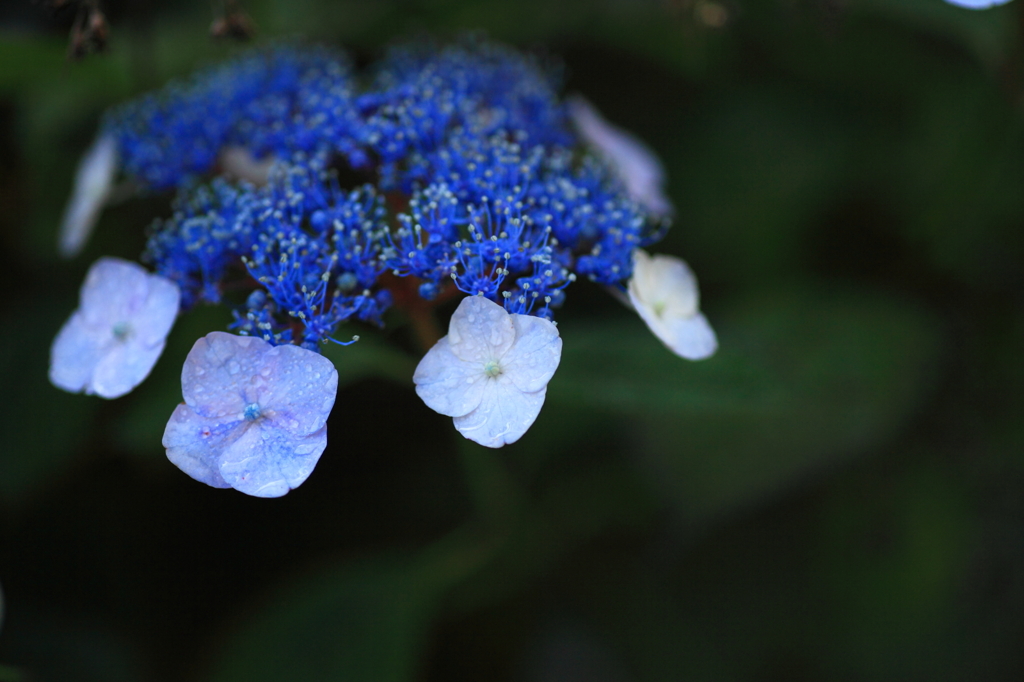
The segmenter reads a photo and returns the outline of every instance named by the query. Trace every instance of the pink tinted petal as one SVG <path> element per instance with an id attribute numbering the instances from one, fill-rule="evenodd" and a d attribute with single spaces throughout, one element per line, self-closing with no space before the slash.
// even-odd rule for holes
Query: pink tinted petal
<path id="1" fill-rule="evenodd" d="M 497 380 L 488 381 L 479 407 L 465 416 L 454 418 L 454 424 L 458 431 L 465 437 L 487 447 L 496 448 L 515 442 L 527 431 L 537 417 L 545 399 L 546 389 L 531 393 L 522 393 L 510 382 L 501 377 Z"/>
<path id="2" fill-rule="evenodd" d="M 469 296 L 463 299 L 450 320 L 448 339 L 451 351 L 460 359 L 470 362 L 479 362 L 484 365 L 489 361 L 501 358 L 511 346 L 515 338 L 515 333 L 509 316 L 503 307 L 482 296 Z"/>
<path id="3" fill-rule="evenodd" d="M 252 337 L 243 337 L 221 332 L 213 332 L 195 342 L 185 361 L 182 372 L 182 389 L 185 402 L 203 416 L 214 418 L 239 418 L 247 404 L 256 400 L 253 394 L 271 380 L 270 369 L 263 364 L 263 355 L 272 348 L 266 341 Z"/>
<path id="4" fill-rule="evenodd" d="M 270 348 L 262 357 L 257 376 L 268 380 L 264 383 L 260 380 L 258 390 L 254 390 L 250 396 L 253 402 L 257 402 L 279 428 L 285 429 L 297 436 L 309 435 L 323 428 L 336 399 L 338 380 L 337 371 L 329 360 L 316 352 L 293 345 L 284 345 Z"/>
<path id="5" fill-rule="evenodd" d="M 100 259 L 90 267 L 81 291 L 80 307 L 89 325 L 113 327 L 122 322 L 128 322 L 130 317 L 143 307 L 149 291 L 149 276 L 146 270 L 137 264 L 117 258 L 105 257 Z"/>
<path id="6" fill-rule="evenodd" d="M 113 341 L 108 334 L 97 332 L 86 324 L 84 317 L 78 310 L 65 323 L 56 337 L 51 348 L 49 375 L 50 381 L 56 386 L 69 392 L 81 392 L 90 383 L 96 366 L 105 353 L 107 345 Z"/>
<path id="7" fill-rule="evenodd" d="M 441 414 L 455 417 L 467 414 L 479 406 L 488 377 L 483 370 L 484 362 L 467 362 L 457 357 L 452 351 L 447 337 L 444 337 L 425 355 L 416 368 L 413 378 L 417 393 L 427 406 Z"/>
<path id="8" fill-rule="evenodd" d="M 114 341 L 102 358 L 96 363 L 91 381 L 86 387 L 86 393 L 98 395 L 105 398 L 115 398 L 126 394 L 146 378 L 159 358 L 164 348 L 163 342 L 151 347 L 144 347 L 129 341 Z"/>
<path id="9" fill-rule="evenodd" d="M 298 437 L 274 427 L 267 422 L 256 422 L 239 438 L 225 448 L 220 459 L 220 474 L 232 487 L 246 494 L 261 497 L 279 497 L 304 482 L 315 466 L 326 446 L 326 427 L 310 435 Z"/>
<path id="10" fill-rule="evenodd" d="M 227 488 L 231 485 L 225 481 L 219 472 L 219 455 L 227 444 L 239 438 L 248 425 L 245 421 L 225 424 L 198 415 L 188 405 L 179 404 L 174 411 L 165 428 L 162 443 L 166 449 L 168 459 L 181 470 L 196 480 L 217 488 Z"/>
<path id="11" fill-rule="evenodd" d="M 544 389 L 552 377 L 559 363 L 562 343 L 555 325 L 548 320 L 528 315 L 513 314 L 511 317 L 516 334 L 516 341 L 501 361 L 503 372 L 520 391 L 533 392 Z"/>

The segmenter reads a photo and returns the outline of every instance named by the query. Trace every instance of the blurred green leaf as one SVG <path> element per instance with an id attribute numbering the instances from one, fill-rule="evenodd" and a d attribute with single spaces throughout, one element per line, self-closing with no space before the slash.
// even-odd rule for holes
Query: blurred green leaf
<path id="1" fill-rule="evenodd" d="M 488 550 L 457 534 L 439 542 L 413 560 L 383 559 L 357 565 L 345 565 L 308 578 L 278 593 L 267 606 L 251 617 L 229 641 L 210 678 L 217 682 L 278 682 L 282 680 L 370 680 L 377 682 L 396 682 L 416 679 L 418 657 L 424 647 L 427 627 L 440 597 L 451 585 L 476 568 Z"/>
<path id="2" fill-rule="evenodd" d="M 976 524 L 963 483 L 935 467 L 916 467 L 888 479 L 843 484 L 828 501 L 820 517 L 820 545 L 814 555 L 818 564 L 813 574 L 825 604 L 829 606 L 831 626 L 848 636 L 827 638 L 828 659 L 838 672 L 857 674 L 859 678 L 901 680 L 931 668 L 931 679 L 962 679 L 942 672 L 951 662 L 930 648 L 934 639 L 956 615 L 954 597 L 961 588 L 970 559 Z"/>
<path id="3" fill-rule="evenodd" d="M 696 114 L 678 116 L 676 143 L 659 151 L 665 157 L 672 194 L 678 198 L 676 226 L 661 249 L 700 254 L 701 270 L 717 280 L 755 282 L 762 287 L 766 279 L 790 281 L 799 273 L 802 262 L 801 241 L 811 218 L 820 212 L 848 180 L 858 127 L 845 114 L 819 98 L 809 97 L 781 83 L 757 87 L 742 87 L 719 92 L 696 104 Z M 686 248 L 673 249 L 672 243 L 685 239 Z"/>
<path id="4" fill-rule="evenodd" d="M 1024 217 L 1020 189 L 1024 184 L 1024 122 L 991 83 L 979 82 L 975 74 L 954 70 L 936 78 L 911 115 L 912 124 L 889 155 L 890 165 L 883 165 L 879 154 L 874 157 L 874 167 L 886 170 L 888 191 L 901 205 L 908 241 L 925 252 L 940 271 L 952 273 L 975 286 L 986 289 L 1001 286 L 1017 277 L 1024 244 L 1019 227 Z"/>
<path id="5" fill-rule="evenodd" d="M 887 0 L 856 0 L 850 4 L 854 16 L 882 17 L 916 31 L 941 37 L 966 47 L 988 66 L 994 67 L 1012 51 L 1014 41 L 1019 38 L 1013 15 L 1019 9 L 1013 6 L 995 7 L 985 11 L 971 11 L 948 3 L 931 0 L 901 0 L 894 2 Z"/>
<path id="6" fill-rule="evenodd" d="M 664 349 L 638 319 L 599 326 L 561 325 L 564 346 L 562 363 L 548 390 L 548 400 L 599 410 L 635 425 L 637 461 L 659 490 L 685 514 L 700 517 L 744 503 L 859 453 L 896 432 L 914 413 L 931 382 L 929 372 L 938 354 L 939 340 L 934 320 L 917 306 L 890 298 L 865 294 L 816 292 L 809 290 L 770 292 L 741 301 L 711 318 L 719 333 L 720 351 L 712 358 L 695 364 L 679 359 Z"/>
<path id="7" fill-rule="evenodd" d="M 17 502 L 37 491 L 48 479 L 62 475 L 81 454 L 84 437 L 100 405 L 99 398 L 69 394 L 51 385 L 47 379 L 50 343 L 72 306 L 71 300 L 54 300 L 48 296 L 18 301 L 5 310 L 5 315 L 18 323 L 7 326 L 0 338 L 0 383 L 8 393 L 4 409 L 0 411 L 0 430 L 5 440 L 0 459 L 0 500 L 7 503 Z"/>

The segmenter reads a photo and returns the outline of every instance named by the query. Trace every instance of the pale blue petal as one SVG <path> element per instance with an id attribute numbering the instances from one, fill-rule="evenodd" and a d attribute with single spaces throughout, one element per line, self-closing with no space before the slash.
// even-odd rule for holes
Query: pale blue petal
<path id="1" fill-rule="evenodd" d="M 485 384 L 488 378 L 483 369 L 485 363 L 479 361 L 469 362 L 459 359 L 452 351 L 447 337 L 440 340 L 424 357 L 417 366 L 413 378 L 417 393 L 427 406 L 441 414 L 455 417 L 465 415 L 479 407 Z"/>
<path id="2" fill-rule="evenodd" d="M 129 342 L 115 342 L 95 365 L 92 379 L 86 387 L 86 393 L 110 399 L 119 397 L 128 393 L 146 378 L 163 351 L 164 343 L 148 348 Z"/>
<path id="3" fill-rule="evenodd" d="M 180 303 L 180 289 L 173 281 L 158 275 L 148 274 L 146 281 L 147 289 L 145 298 L 140 308 L 133 311 L 129 322 L 132 332 L 130 340 L 143 346 L 162 346 L 176 319 Z"/>
<path id="4" fill-rule="evenodd" d="M 519 390 L 526 392 L 534 392 L 545 388 L 559 365 L 562 343 L 555 325 L 550 321 L 533 316 L 514 314 L 511 316 L 516 334 L 515 342 L 501 361 L 502 370 Z"/>
<path id="5" fill-rule="evenodd" d="M 182 374 L 183 394 L 186 402 L 202 415 L 213 418 L 240 418 L 247 404 L 257 403 L 265 417 L 298 436 L 304 436 L 322 429 L 335 401 L 337 390 L 337 373 L 331 361 L 312 351 L 289 345 L 275 347 L 259 338 L 237 336 L 222 332 L 212 332 L 196 342 L 186 359 Z"/>
<path id="6" fill-rule="evenodd" d="M 220 475 L 218 453 L 222 451 L 226 442 L 233 442 L 248 425 L 245 421 L 223 424 L 197 415 L 188 405 L 178 404 L 166 426 L 162 441 L 163 446 L 167 449 L 167 457 L 177 467 L 196 480 L 217 488 L 227 488 L 231 486 Z"/>
<path id="7" fill-rule="evenodd" d="M 55 386 L 70 392 L 81 392 L 90 384 L 96 366 L 106 351 L 106 347 L 114 341 L 109 334 L 98 332 L 86 324 L 82 314 L 77 310 L 65 323 L 57 335 L 51 348 L 49 375 L 50 380 Z"/>
<path id="8" fill-rule="evenodd" d="M 271 380 L 253 396 L 270 419 L 280 428 L 285 429 L 298 436 L 304 436 L 322 430 L 334 404 L 337 392 L 338 376 L 333 364 L 326 358 L 316 352 L 293 345 L 283 345 L 269 348 L 262 359 L 261 375 L 269 367 Z"/>
<path id="9" fill-rule="evenodd" d="M 1008 3 L 1011 0 L 945 0 L 950 4 L 970 9 L 986 9 Z"/>
<path id="10" fill-rule="evenodd" d="M 220 459 L 220 475 L 235 489 L 247 494 L 260 497 L 279 497 L 304 482 L 314 468 L 327 445 L 326 426 L 313 434 L 300 437 L 273 426 L 272 422 L 258 422 L 252 424 L 240 437 L 225 448 Z"/>
<path id="11" fill-rule="evenodd" d="M 469 296 L 463 299 L 450 320 L 448 339 L 451 351 L 459 358 L 468 362 L 480 362 L 482 366 L 489 361 L 501 358 L 511 346 L 515 339 L 515 334 L 510 317 L 503 307 L 482 296 Z"/>
<path id="12" fill-rule="evenodd" d="M 104 257 L 95 262 L 90 268 L 82 288 L 80 298 L 80 308 L 89 324 L 100 327 L 107 326 L 112 329 L 116 324 L 127 321 L 136 313 L 143 308 L 149 291 L 148 274 L 146 270 L 137 264 L 117 258 Z"/>
<path id="13" fill-rule="evenodd" d="M 528 430 L 538 415 L 545 399 L 546 389 L 531 393 L 525 393 L 516 388 L 511 382 L 501 378 L 488 381 L 479 407 L 471 413 L 453 420 L 458 431 L 465 437 L 487 447 L 496 448 L 515 442 Z"/>
<path id="14" fill-rule="evenodd" d="M 213 332 L 196 341 L 185 361 L 182 372 L 182 389 L 185 402 L 203 416 L 213 418 L 240 418 L 246 405 L 255 401 L 256 393 L 272 380 L 270 368 L 262 365 L 263 354 L 271 347 L 266 341 L 252 337 L 242 337 L 223 332 Z"/>

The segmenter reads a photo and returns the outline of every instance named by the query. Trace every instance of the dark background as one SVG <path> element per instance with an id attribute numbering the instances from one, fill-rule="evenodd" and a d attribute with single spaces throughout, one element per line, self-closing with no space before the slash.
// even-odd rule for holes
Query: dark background
<path id="1" fill-rule="evenodd" d="M 0 10 L 0 578 L 4 593 L 0 649 L 1 681 L 376 680 L 563 682 L 905 680 L 1020 680 L 1024 675 L 1024 365 L 1024 1 L 975 13 L 934 0 L 522 0 L 518 2 L 245 0 L 259 43 L 295 37 L 345 46 L 364 65 L 393 40 L 477 29 L 562 64 L 567 90 L 584 93 L 613 121 L 643 137 L 665 162 L 678 220 L 659 250 L 685 257 L 701 279 L 703 307 L 719 334 L 721 351 L 701 364 L 675 359 L 631 314 L 595 286 L 575 284 L 559 317 L 564 356 L 537 423 L 518 444 L 493 452 L 467 442 L 415 397 L 410 376 L 418 359 L 399 315 L 352 347 L 330 351 L 342 378 L 327 450 L 310 480 L 281 500 L 262 500 L 197 484 L 167 462 L 159 442 L 164 423 L 180 397 L 179 366 L 195 338 L 227 324 L 227 311 L 201 308 L 180 319 L 152 376 L 130 396 L 113 401 L 61 393 L 46 381 L 49 344 L 74 307 L 84 270 L 101 254 L 138 258 L 151 220 L 168 214 L 170 196 L 139 197 L 107 209 L 85 254 L 67 263 L 55 255 L 56 230 L 78 158 L 92 140 L 103 109 L 243 49 L 208 37 L 218 6 L 196 1 L 106 2 L 110 51 L 71 64 L 64 59 L 74 10 L 8 0 Z"/>

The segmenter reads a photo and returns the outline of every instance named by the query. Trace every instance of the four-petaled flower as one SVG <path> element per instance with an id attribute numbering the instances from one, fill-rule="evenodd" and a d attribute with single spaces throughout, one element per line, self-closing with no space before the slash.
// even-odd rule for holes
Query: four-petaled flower
<path id="1" fill-rule="evenodd" d="M 91 266 L 80 293 L 80 305 L 61 329 L 52 345 L 49 376 L 52 383 L 61 389 L 113 398 L 126 394 L 145 379 L 161 354 L 169 331 L 178 312 L 180 294 L 178 286 L 162 276 L 151 274 L 135 263 L 108 257 L 99 260 Z"/>
<path id="2" fill-rule="evenodd" d="M 182 389 L 185 402 L 176 407 L 166 427 L 162 441 L 170 461 L 194 479 L 219 488 L 231 487 L 255 497 L 278 497 L 301 484 L 309 476 L 326 446 L 326 421 L 336 399 L 338 376 L 332 362 L 315 352 L 292 345 L 273 346 L 260 339 L 214 331 L 196 342 L 186 359 L 182 373 Z"/>
<path id="3" fill-rule="evenodd" d="M 429 407 L 442 414 L 453 417 L 455 426 L 463 436 L 485 446 L 495 448 L 517 441 L 534 422 L 543 404 L 547 386 L 559 363 L 562 343 L 554 323 L 539 317 L 507 313 L 503 307 L 481 296 L 470 296 L 463 300 L 451 318 L 448 335 L 440 340 L 419 363 L 413 377 L 417 393 Z"/>
<path id="4" fill-rule="evenodd" d="M 568 112 L 581 138 L 604 158 L 631 198 L 655 216 L 666 216 L 674 212 L 671 202 L 664 193 L 665 173 L 656 155 L 636 136 L 608 122 L 589 101 L 577 94 L 567 100 Z"/>
<path id="5" fill-rule="evenodd" d="M 628 286 L 628 296 L 634 308 L 655 335 L 672 351 L 683 358 L 698 360 L 711 356 L 717 350 L 717 340 L 714 332 L 707 320 L 699 311 L 699 297 L 696 278 L 685 262 L 675 257 L 657 254 L 652 257 L 640 249 L 635 249 L 633 259 L 633 275 Z"/>
<path id="6" fill-rule="evenodd" d="M 59 234 L 59 250 L 62 256 L 69 258 L 78 254 L 88 239 L 103 207 L 109 197 L 113 181 L 118 169 L 118 153 L 116 139 L 110 135 L 101 135 L 83 156 L 77 169 L 72 197 L 66 208 Z"/>

